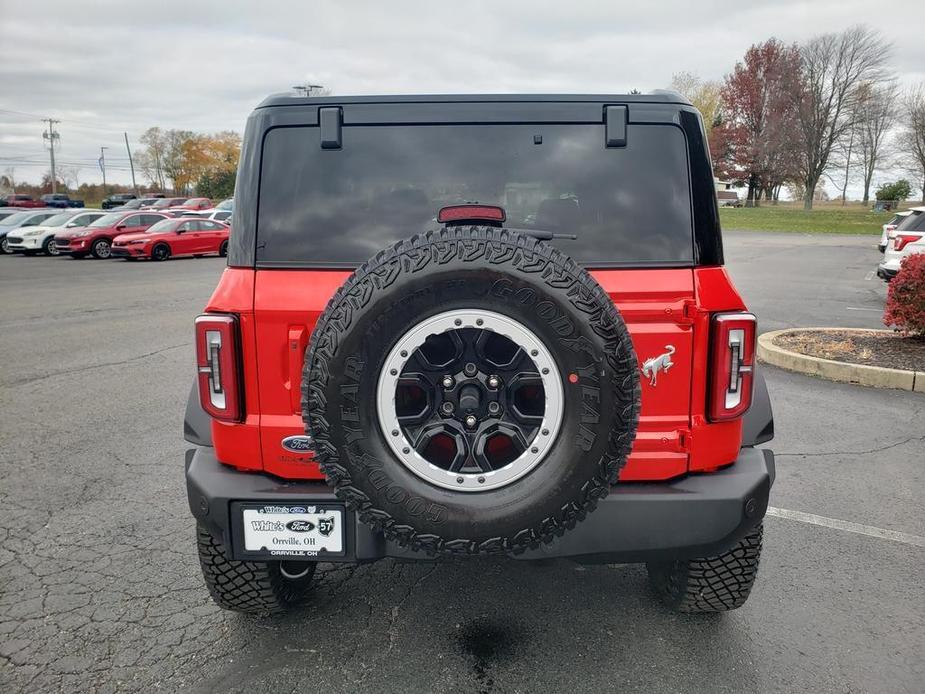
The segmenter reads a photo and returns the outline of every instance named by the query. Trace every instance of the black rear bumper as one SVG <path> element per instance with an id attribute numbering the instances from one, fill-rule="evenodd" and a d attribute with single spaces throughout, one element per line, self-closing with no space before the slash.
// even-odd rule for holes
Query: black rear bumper
<path id="1" fill-rule="evenodd" d="M 735 464 L 715 473 L 693 475 L 666 483 L 630 483 L 617 485 L 588 518 L 571 531 L 547 545 L 516 556 L 516 560 L 567 557 L 590 562 L 640 562 L 712 556 L 730 548 L 764 517 L 776 470 L 772 451 L 743 447 Z M 329 503 L 338 501 L 329 487 L 319 482 L 289 482 L 262 473 L 241 473 L 217 462 L 212 448 L 196 448 L 186 452 L 186 474 L 189 502 L 192 513 L 213 535 L 222 539 L 231 559 L 242 559 L 238 538 L 232 536 L 232 512 L 235 502 Z M 433 557 L 398 546 L 358 521 L 353 514 L 347 513 L 345 556 L 325 558 L 325 561 L 364 562 L 388 557 L 428 560 Z"/>

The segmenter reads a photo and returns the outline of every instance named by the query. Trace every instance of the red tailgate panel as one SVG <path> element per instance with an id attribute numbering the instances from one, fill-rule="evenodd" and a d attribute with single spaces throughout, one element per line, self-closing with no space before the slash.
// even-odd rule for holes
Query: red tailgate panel
<path id="1" fill-rule="evenodd" d="M 615 301 L 629 327 L 640 362 L 673 349 L 671 368 L 658 374 L 654 388 L 645 378 L 642 387 L 642 414 L 637 439 L 621 480 L 662 480 L 687 472 L 690 441 L 690 410 L 693 354 L 693 321 L 689 315 L 694 296 L 693 270 L 687 269 L 609 270 L 591 273 Z M 276 270 L 257 272 L 254 296 L 255 340 L 260 359 L 256 365 L 260 420 L 260 438 L 264 470 L 288 478 L 317 478 L 322 476 L 309 456 L 286 451 L 280 444 L 284 437 L 304 432 L 300 411 L 299 383 L 305 346 L 316 321 L 333 293 L 351 273 L 340 270 L 318 271 Z"/>

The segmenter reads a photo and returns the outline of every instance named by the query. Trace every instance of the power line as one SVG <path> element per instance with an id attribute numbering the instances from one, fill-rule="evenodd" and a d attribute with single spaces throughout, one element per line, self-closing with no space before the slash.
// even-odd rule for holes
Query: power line
<path id="1" fill-rule="evenodd" d="M 63 122 L 72 127 L 75 126 L 86 129 L 93 129 L 113 133 L 118 133 L 119 129 L 118 127 L 99 125 L 80 120 L 72 119 L 59 119 L 59 123 Z M 7 109 L 0 109 L 0 113 L 19 116 L 44 121 L 48 121 L 47 117 L 37 114 Z"/>

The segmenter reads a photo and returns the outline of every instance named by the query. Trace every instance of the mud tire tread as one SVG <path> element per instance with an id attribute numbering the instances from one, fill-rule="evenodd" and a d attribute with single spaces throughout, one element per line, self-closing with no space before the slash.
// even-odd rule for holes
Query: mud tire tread
<path id="1" fill-rule="evenodd" d="M 686 613 L 708 613 L 729 611 L 741 607 L 748 598 L 757 576 L 763 540 L 763 525 L 759 524 L 727 552 L 712 557 L 647 565 L 651 586 L 661 601 L 674 610 Z"/>
<path id="2" fill-rule="evenodd" d="M 224 609 L 244 613 L 263 616 L 283 613 L 302 602 L 311 587 L 315 565 L 311 564 L 309 575 L 299 579 L 291 580 L 282 575 L 276 562 L 266 563 L 230 560 L 226 557 L 223 544 L 201 525 L 197 525 L 197 545 L 200 563 L 205 582 L 213 601 Z"/>

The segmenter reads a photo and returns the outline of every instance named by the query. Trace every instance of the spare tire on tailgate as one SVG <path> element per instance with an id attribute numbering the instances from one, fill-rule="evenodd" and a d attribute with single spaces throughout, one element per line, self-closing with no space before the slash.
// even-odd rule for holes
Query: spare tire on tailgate
<path id="1" fill-rule="evenodd" d="M 586 271 L 557 249 L 527 235 L 498 228 L 474 226 L 446 228 L 400 242 L 359 267 L 331 299 L 312 334 L 303 376 L 303 417 L 321 468 L 338 496 L 366 523 L 405 547 L 443 554 L 518 553 L 573 528 L 606 496 L 628 456 L 638 425 L 640 394 L 638 368 L 629 333 L 613 302 Z"/>

